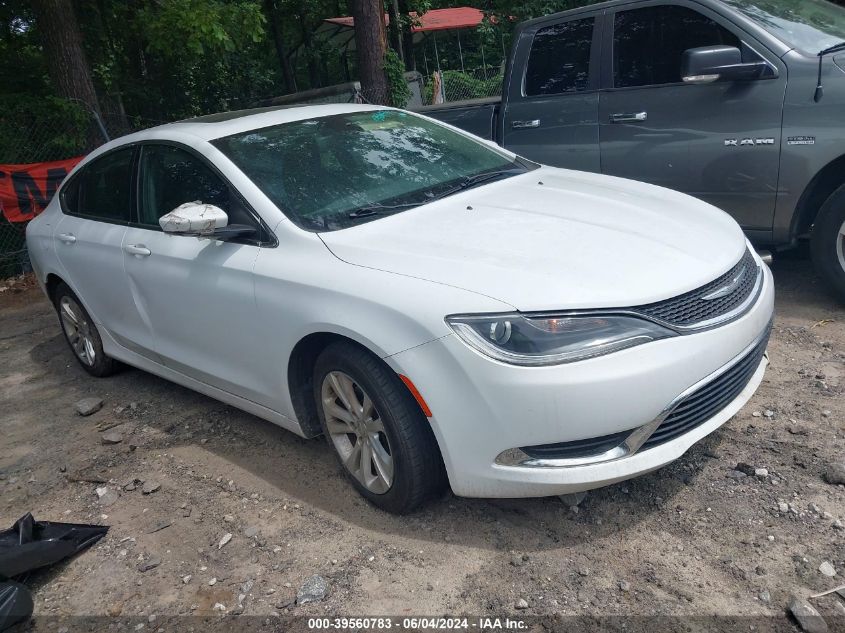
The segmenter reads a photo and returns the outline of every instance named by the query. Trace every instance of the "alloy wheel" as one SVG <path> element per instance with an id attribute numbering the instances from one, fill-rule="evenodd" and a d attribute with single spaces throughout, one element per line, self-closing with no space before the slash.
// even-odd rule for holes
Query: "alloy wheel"
<path id="1" fill-rule="evenodd" d="M 60 301 L 59 306 L 60 317 L 66 336 L 71 347 L 82 362 L 89 367 L 95 365 L 96 357 L 94 342 L 91 333 L 92 325 L 88 322 L 84 312 L 76 301 L 68 296 L 63 296 Z"/>
<path id="2" fill-rule="evenodd" d="M 392 487 L 394 472 L 393 453 L 381 418 L 372 400 L 359 384 L 346 374 L 339 371 L 331 371 L 324 378 L 321 387 L 321 402 L 329 436 L 343 463 L 352 475 L 368 490 L 376 494 L 385 494 Z"/>
<path id="3" fill-rule="evenodd" d="M 839 263 L 841 268 L 845 271 L 845 222 L 839 227 L 839 229 L 836 238 L 836 250 Z"/>

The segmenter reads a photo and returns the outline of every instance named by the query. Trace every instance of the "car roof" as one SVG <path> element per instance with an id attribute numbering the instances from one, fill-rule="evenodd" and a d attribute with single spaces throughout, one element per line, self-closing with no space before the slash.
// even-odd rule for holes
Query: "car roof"
<path id="1" fill-rule="evenodd" d="M 234 111 L 206 115 L 153 127 L 118 139 L 122 144 L 150 139 L 163 139 L 168 133 L 187 134 L 208 141 L 226 136 L 286 123 L 348 113 L 385 109 L 385 106 L 379 106 L 343 103 L 338 104 L 275 106 Z"/>
<path id="2" fill-rule="evenodd" d="M 528 20 L 520 24 L 520 28 L 522 28 L 554 19 L 563 18 L 576 15 L 581 13 L 601 11 L 631 4 L 642 4 L 641 0 L 606 0 L 603 2 L 589 4 L 542 16 Z M 711 7 L 725 4 L 718 0 L 694 0 L 700 4 Z"/>
<path id="3" fill-rule="evenodd" d="M 168 123 L 116 138 L 100 146 L 88 154 L 71 171 L 66 179 L 96 158 L 126 145 L 146 141 L 173 141 L 191 144 L 197 141 L 209 141 L 231 135 L 281 124 L 349 113 L 388 109 L 393 109 L 386 106 L 344 103 L 337 104 L 273 106 L 219 113 Z"/>

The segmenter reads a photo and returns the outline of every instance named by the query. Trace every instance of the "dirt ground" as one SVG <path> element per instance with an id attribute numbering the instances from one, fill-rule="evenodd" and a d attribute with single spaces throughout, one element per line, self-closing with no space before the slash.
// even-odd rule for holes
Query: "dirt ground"
<path id="1" fill-rule="evenodd" d="M 778 313 L 769 350 L 771 364 L 761 388 L 740 414 L 673 464 L 647 476 L 592 492 L 575 510 L 557 498 L 521 500 L 461 499 L 449 494 L 413 516 L 398 518 L 378 511 L 359 498 L 345 482 L 322 438 L 305 441 L 262 420 L 132 368 L 108 379 L 92 379 L 77 365 L 61 336 L 57 319 L 38 288 L 0 294 L 0 529 L 29 511 L 39 520 L 97 523 L 112 526 L 106 537 L 73 560 L 33 576 L 28 582 L 35 595 L 35 625 L 50 631 L 76 616 L 121 616 L 141 624 L 128 630 L 161 630 L 155 619 L 193 614 L 230 622 L 255 614 L 264 623 L 291 616 L 409 615 L 544 616 L 731 616 L 773 618 L 755 630 L 793 629 L 785 613 L 792 593 L 804 596 L 845 583 L 845 486 L 825 483 L 823 471 L 845 454 L 845 308 L 827 293 L 804 258 L 788 254 L 774 262 Z M 327 580 L 327 594 L 323 600 L 296 606 L 296 589 L 315 573 Z M 845 624 L 845 600 L 833 594 L 812 601 L 834 629 Z M 74 404 L 87 396 L 105 400 L 104 408 L 89 417 L 78 416 Z M 96 488 L 105 486 L 119 497 L 108 506 L 99 501 Z M 122 442 L 106 446 L 100 437 L 106 429 L 122 434 Z M 736 475 L 736 465 L 768 470 L 768 474 Z M 831 578 L 818 571 L 825 560 L 839 573 Z M 161 487 L 144 495 L 142 483 Z"/>

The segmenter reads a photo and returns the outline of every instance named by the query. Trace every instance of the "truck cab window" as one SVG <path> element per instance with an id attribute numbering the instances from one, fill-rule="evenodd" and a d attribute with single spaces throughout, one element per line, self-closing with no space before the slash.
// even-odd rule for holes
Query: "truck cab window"
<path id="1" fill-rule="evenodd" d="M 739 38 L 712 20 L 693 10 L 675 5 L 660 5 L 620 12 L 615 15 L 613 49 L 614 87 L 621 88 L 678 83 L 682 81 L 680 74 L 682 55 L 685 50 L 698 47 L 718 45 L 740 46 Z"/>
<path id="2" fill-rule="evenodd" d="M 524 88 L 525 96 L 549 95 L 585 91 L 588 86 L 590 54 L 594 22 L 594 18 L 586 18 L 553 25 L 538 30 L 533 40 L 526 71 Z"/>

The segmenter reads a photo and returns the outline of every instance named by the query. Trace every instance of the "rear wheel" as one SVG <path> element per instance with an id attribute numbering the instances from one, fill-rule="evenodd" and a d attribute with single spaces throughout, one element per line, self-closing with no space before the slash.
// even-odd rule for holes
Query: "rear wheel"
<path id="1" fill-rule="evenodd" d="M 65 283 L 60 283 L 56 290 L 54 298 L 55 307 L 58 313 L 61 326 L 67 342 L 77 360 L 88 373 L 97 377 L 104 377 L 112 374 L 118 369 L 118 362 L 104 354 L 101 338 L 93 321 L 76 296 Z"/>
<path id="2" fill-rule="evenodd" d="M 827 282 L 838 295 L 840 299 L 845 300 L 845 184 L 830 196 L 822 206 L 814 225 L 811 237 L 811 253 L 815 268 L 820 276 Z"/>
<path id="3" fill-rule="evenodd" d="M 352 343 L 340 342 L 328 346 L 317 360 L 314 377 L 314 396 L 324 433 L 348 478 L 359 493 L 375 505 L 391 513 L 402 514 L 410 512 L 440 491 L 444 481 L 442 464 L 436 442 L 427 420 L 397 375 L 379 359 L 364 349 Z"/>

